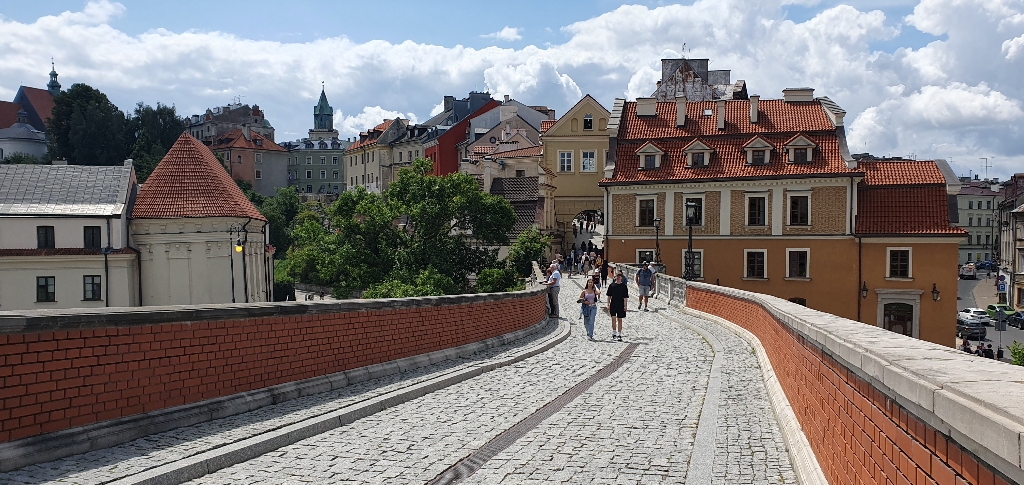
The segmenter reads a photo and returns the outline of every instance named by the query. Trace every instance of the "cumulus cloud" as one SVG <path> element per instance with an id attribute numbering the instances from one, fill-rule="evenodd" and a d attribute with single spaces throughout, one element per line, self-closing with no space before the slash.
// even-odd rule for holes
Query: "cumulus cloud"
<path id="1" fill-rule="evenodd" d="M 262 41 L 216 32 L 155 30 L 133 36 L 111 27 L 111 21 L 127 12 L 122 5 L 103 0 L 90 2 L 79 12 L 67 12 L 26 23 L 0 19 L 0 99 L 10 99 L 20 82 L 43 87 L 53 54 L 64 86 L 83 81 L 107 93 L 115 103 L 127 110 L 137 101 L 173 103 L 184 114 L 198 113 L 242 95 L 243 103 L 258 103 L 278 130 L 278 140 L 301 138 L 312 123 L 312 110 L 324 80 L 342 136 L 351 136 L 396 116 L 419 120 L 437 112 L 443 95 L 465 96 L 471 90 L 510 95 L 525 103 L 549 105 L 561 114 L 587 92 L 610 108 L 615 97 L 649 96 L 660 76 L 660 59 L 680 56 L 685 42 L 689 57 L 712 59 L 711 69 L 731 69 L 733 80 L 745 79 L 752 94 L 778 98 L 783 88 L 805 84 L 816 88 L 816 95 L 829 97 L 847 109 L 851 150 L 937 158 L 989 156 L 1004 173 L 1019 171 L 1013 164 L 1024 163 L 1024 137 L 1020 130 L 1024 84 L 1019 75 L 1024 49 L 1024 3 L 1020 0 L 921 0 L 907 18 L 888 17 L 884 12 L 847 6 L 817 7 L 815 0 L 797 2 L 820 10 L 811 18 L 798 22 L 788 19 L 784 7 L 793 1 L 697 0 L 687 5 L 643 6 L 629 5 L 561 27 L 565 42 L 518 48 L 441 46 L 409 40 L 398 43 L 376 40 L 358 44 L 342 35 L 301 43 Z M 901 30 L 913 28 L 937 37 L 925 46 L 879 50 L 873 46 L 899 44 Z M 486 38 L 499 42 L 521 40 L 521 29 L 506 27 Z M 308 52 L 333 52 L 329 64 Z"/>
<path id="2" fill-rule="evenodd" d="M 505 25 L 500 31 L 488 34 L 481 35 L 482 38 L 489 38 L 497 40 L 510 42 L 522 39 L 518 28 L 513 28 Z"/>

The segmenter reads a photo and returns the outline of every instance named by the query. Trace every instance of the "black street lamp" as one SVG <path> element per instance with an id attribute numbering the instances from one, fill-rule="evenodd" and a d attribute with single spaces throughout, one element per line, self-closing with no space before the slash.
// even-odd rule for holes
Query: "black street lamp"
<path id="1" fill-rule="evenodd" d="M 228 228 L 229 239 L 229 243 L 232 247 L 229 253 L 229 268 L 231 276 L 231 291 L 232 303 L 236 303 L 235 290 L 235 276 L 233 263 L 234 257 L 233 252 L 242 252 L 244 248 L 241 242 L 240 237 L 243 228 L 241 224 L 237 223 L 231 223 Z M 244 254 L 243 256 L 243 264 L 244 262 Z"/>
<path id="2" fill-rule="evenodd" d="M 653 221 L 655 230 L 656 242 L 655 259 L 654 263 L 658 266 L 658 271 L 661 271 L 661 262 L 660 251 L 659 236 L 661 220 L 660 218 L 656 218 Z"/>
<path id="3" fill-rule="evenodd" d="M 685 257 L 684 279 L 688 281 L 694 280 L 696 276 L 694 269 L 693 236 L 693 224 L 696 214 L 696 202 L 691 200 L 685 203 L 686 217 L 686 223 L 688 230 L 688 242 L 687 251 Z"/>

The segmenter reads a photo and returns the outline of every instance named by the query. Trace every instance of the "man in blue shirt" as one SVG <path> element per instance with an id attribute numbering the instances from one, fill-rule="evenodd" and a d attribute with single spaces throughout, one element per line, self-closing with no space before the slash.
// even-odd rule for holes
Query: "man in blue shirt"
<path id="1" fill-rule="evenodd" d="M 559 318 L 559 302 L 558 297 L 560 289 L 561 272 L 559 270 L 559 265 L 556 261 L 551 264 L 550 269 L 550 274 L 548 279 L 544 284 L 549 287 L 548 296 L 550 308 L 550 312 L 549 316 Z"/>
<path id="2" fill-rule="evenodd" d="M 636 274 L 635 281 L 639 289 L 638 306 L 638 310 L 648 311 L 648 301 L 654 287 L 654 272 L 650 269 L 647 261 L 642 262 L 642 267 Z"/>

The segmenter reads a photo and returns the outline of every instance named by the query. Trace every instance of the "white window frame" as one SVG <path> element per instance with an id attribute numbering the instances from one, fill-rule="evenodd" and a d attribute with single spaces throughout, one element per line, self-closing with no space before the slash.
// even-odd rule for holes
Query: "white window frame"
<path id="1" fill-rule="evenodd" d="M 705 193 L 693 194 L 681 193 L 683 205 L 681 209 L 682 211 L 682 230 L 685 230 L 687 226 L 686 213 L 686 199 L 701 199 L 701 206 L 700 208 L 701 212 L 700 216 L 701 224 L 694 224 L 694 227 L 703 228 L 706 222 L 705 215 L 706 217 L 706 202 Z"/>
<path id="2" fill-rule="evenodd" d="M 652 143 L 647 143 L 639 149 L 635 154 L 638 156 L 639 170 L 650 170 L 659 169 L 663 161 L 664 152 Z M 649 155 L 653 155 L 655 163 L 653 168 L 647 168 L 645 158 Z"/>
<path id="3" fill-rule="evenodd" d="M 558 171 L 561 173 L 574 173 L 573 151 L 558 151 Z M 563 162 L 567 159 L 568 161 L 568 170 L 563 169 L 565 168 Z M 567 157 L 563 157 L 563 155 L 567 155 Z"/>
<path id="4" fill-rule="evenodd" d="M 596 172 L 596 151 L 581 151 L 581 171 L 588 173 Z M 587 163 L 588 159 L 586 156 L 587 153 L 591 154 L 590 160 L 590 167 L 588 170 Z"/>
<path id="5" fill-rule="evenodd" d="M 654 201 L 653 207 L 654 209 L 654 216 L 652 219 L 658 218 L 657 205 L 657 195 L 635 195 L 635 227 L 640 228 L 653 228 L 653 225 L 639 225 L 640 205 L 641 200 L 650 200 Z"/>
<path id="6" fill-rule="evenodd" d="M 325 180 L 326 178 L 326 170 L 321 170 L 320 173 L 320 178 L 321 180 Z"/>
<path id="7" fill-rule="evenodd" d="M 646 248 L 639 248 L 635 250 L 636 260 L 635 260 L 637 264 L 641 263 L 645 260 L 653 263 L 654 258 L 656 254 L 656 250 L 653 248 L 648 249 Z M 640 254 L 642 252 L 651 252 L 651 259 L 641 259 Z"/>
<path id="8" fill-rule="evenodd" d="M 584 117 L 583 118 L 583 130 L 586 131 L 593 131 L 594 129 L 594 119 L 591 113 L 586 113 Z M 588 118 L 590 119 L 590 123 L 591 127 L 590 128 L 586 128 L 587 123 L 586 122 Z"/>
<path id="9" fill-rule="evenodd" d="M 306 170 L 306 179 L 312 179 L 312 170 Z"/>
<path id="10" fill-rule="evenodd" d="M 798 227 L 810 227 L 812 224 L 812 191 L 787 191 L 787 209 L 786 218 L 787 226 Z M 792 214 L 792 197 L 806 197 L 808 202 L 807 215 L 807 224 L 793 225 L 791 216 Z"/>
<path id="11" fill-rule="evenodd" d="M 326 165 L 326 156 L 321 156 L 320 159 L 320 164 L 322 165 Z"/>
<path id="12" fill-rule="evenodd" d="M 886 250 L 885 268 L 886 280 L 905 281 L 913 280 L 913 251 L 911 247 L 887 247 Z M 891 274 L 891 251 L 902 251 L 908 251 L 908 277 L 893 277 Z"/>
<path id="13" fill-rule="evenodd" d="M 333 156 L 332 159 L 332 165 L 338 165 L 339 157 L 335 156 Z"/>
<path id="14" fill-rule="evenodd" d="M 335 180 L 339 180 L 339 171 L 335 170 L 332 173 L 334 181 Z"/>
<path id="15" fill-rule="evenodd" d="M 262 170 L 258 169 L 255 170 L 255 174 L 254 176 L 256 180 L 262 179 Z"/>
<path id="16" fill-rule="evenodd" d="M 699 275 L 696 279 L 698 281 L 703 281 L 704 279 L 703 269 L 704 253 L 704 249 L 698 249 L 694 248 L 692 252 L 699 255 L 700 260 L 700 264 L 699 266 L 700 270 Z M 681 251 L 682 259 L 682 272 L 679 274 L 685 274 L 686 268 L 686 257 L 687 249 L 683 248 Z"/>
<path id="17" fill-rule="evenodd" d="M 786 275 L 785 280 L 809 281 L 811 279 L 810 272 L 810 248 L 786 248 L 786 262 L 785 260 L 786 268 L 785 267 Z M 806 276 L 795 276 L 790 273 L 790 254 L 794 252 L 805 252 L 807 256 L 806 272 Z"/>
<path id="18" fill-rule="evenodd" d="M 768 192 L 758 192 L 754 193 L 745 193 L 744 208 L 743 212 L 744 228 L 761 228 L 770 227 L 770 212 L 769 210 L 768 199 L 771 194 Z M 765 220 L 763 225 L 749 225 L 749 203 L 751 198 L 761 198 L 765 199 Z"/>
<path id="19" fill-rule="evenodd" d="M 312 163 L 312 158 L 311 156 L 307 156 L 306 159 L 306 163 L 307 165 L 311 165 Z"/>
<path id="20" fill-rule="evenodd" d="M 258 163 L 262 164 L 263 162 L 263 160 L 262 153 L 256 153 L 255 156 L 255 162 Z"/>
<path id="21" fill-rule="evenodd" d="M 755 281 L 768 280 L 767 249 L 743 249 L 742 274 L 742 280 L 753 280 Z M 748 276 L 748 254 L 753 252 L 760 252 L 764 254 L 764 273 L 762 277 L 752 277 Z"/>

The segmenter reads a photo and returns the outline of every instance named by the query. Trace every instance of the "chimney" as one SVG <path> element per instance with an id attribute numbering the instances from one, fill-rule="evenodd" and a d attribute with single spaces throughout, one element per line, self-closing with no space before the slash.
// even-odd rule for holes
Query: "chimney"
<path id="1" fill-rule="evenodd" d="M 247 141 L 251 141 L 251 137 L 250 128 L 248 124 L 247 123 L 242 125 L 242 131 L 244 136 Z"/>
<path id="2" fill-rule="evenodd" d="M 51 165 L 57 166 L 64 165 L 68 165 L 67 160 L 65 159 L 54 159 L 51 163 Z"/>
<path id="3" fill-rule="evenodd" d="M 509 103 L 510 99 L 510 95 L 506 94 L 505 96 L 504 94 L 504 103 Z"/>
<path id="4" fill-rule="evenodd" d="M 721 131 L 725 129 L 725 110 L 726 100 L 717 100 L 717 129 Z"/>
<path id="5" fill-rule="evenodd" d="M 813 88 L 805 87 L 801 87 L 797 88 L 787 88 L 783 90 L 784 102 L 809 102 L 814 100 L 813 94 L 814 90 Z"/>
<path id="6" fill-rule="evenodd" d="M 750 109 L 750 123 L 754 124 L 758 123 L 759 113 L 759 95 L 749 95 Z"/>
<path id="7" fill-rule="evenodd" d="M 636 98 L 636 116 L 657 116 L 656 107 L 656 98 Z"/>
<path id="8" fill-rule="evenodd" d="M 684 127 L 686 123 L 686 113 L 687 99 L 683 96 L 675 97 L 676 101 L 676 127 L 679 128 Z"/>

